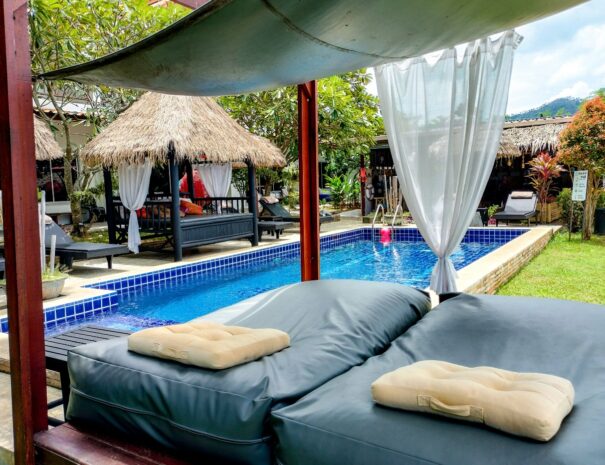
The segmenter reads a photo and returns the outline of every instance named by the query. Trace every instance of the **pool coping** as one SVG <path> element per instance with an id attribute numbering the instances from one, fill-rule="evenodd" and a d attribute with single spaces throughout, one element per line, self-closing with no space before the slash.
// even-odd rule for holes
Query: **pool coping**
<path id="1" fill-rule="evenodd" d="M 260 262 L 272 260 L 277 257 L 289 258 L 300 255 L 300 241 L 293 238 L 276 245 L 243 251 L 225 253 L 218 256 L 209 257 L 192 261 L 162 264 L 145 271 L 128 271 L 98 282 L 83 285 L 77 292 L 62 299 L 52 301 L 44 306 L 46 326 L 58 325 L 90 316 L 112 312 L 117 308 L 119 295 L 136 288 L 164 281 L 183 278 L 197 273 L 214 272 L 221 269 L 228 270 L 235 266 L 252 266 Z M 462 290 L 472 289 L 472 283 L 484 278 L 481 270 L 485 267 L 491 271 L 498 268 L 497 262 L 484 260 L 504 248 L 509 251 L 509 245 L 533 230 L 523 227 L 506 228 L 469 228 L 466 237 L 476 237 L 478 241 L 489 240 L 489 236 L 500 238 L 507 233 L 514 237 L 490 253 L 458 271 L 461 282 L 458 288 Z M 344 244 L 372 237 L 372 228 L 364 225 L 354 228 L 321 233 L 321 248 L 322 252 Z M 424 240 L 414 225 L 394 228 L 395 240 L 410 240 L 415 241 Z M 0 320 L 0 333 L 5 333 L 7 328 L 7 319 L 3 316 Z M 473 267 L 470 274 L 466 268 Z M 474 266 L 479 262 L 481 266 Z M 553 228 L 542 228 L 549 230 Z"/>
<path id="2" fill-rule="evenodd" d="M 533 258 L 541 252 L 561 226 L 536 226 L 525 233 L 506 243 L 458 271 L 457 285 L 459 292 L 482 294 L 493 294 L 505 283 L 509 281 L 525 265 Z"/>

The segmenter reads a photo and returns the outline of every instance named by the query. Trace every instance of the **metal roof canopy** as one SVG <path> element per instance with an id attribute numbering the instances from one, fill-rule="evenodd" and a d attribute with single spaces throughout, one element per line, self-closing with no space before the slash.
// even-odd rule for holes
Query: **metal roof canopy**
<path id="1" fill-rule="evenodd" d="M 165 93 L 192 95 L 219 95 L 238 94 L 281 87 L 435 51 L 524 24 L 584 2 L 586 0 L 512 0 L 504 1 L 480 0 L 329 0 L 213 0 L 171 26 L 129 47 L 97 60 L 45 74 L 48 79 L 66 78 L 86 83 L 102 83 L 109 86 L 147 89 Z"/>

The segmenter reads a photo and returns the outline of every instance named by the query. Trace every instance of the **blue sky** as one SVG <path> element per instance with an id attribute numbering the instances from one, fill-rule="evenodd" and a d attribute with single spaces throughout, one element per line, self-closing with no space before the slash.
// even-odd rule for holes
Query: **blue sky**
<path id="1" fill-rule="evenodd" d="M 544 19 L 518 28 L 517 30 L 524 38 L 516 53 L 512 76 L 507 113 L 512 114 L 533 108 L 559 97 L 586 97 L 594 90 L 605 86 L 605 0 L 592 0 L 581 5 Z M 375 81 L 367 89 L 376 95 Z"/>
<path id="2" fill-rule="evenodd" d="M 509 97 L 508 113 L 514 113 L 538 106 L 543 103 L 562 96 L 585 97 L 592 91 L 605 85 L 605 0 L 593 0 L 574 8 L 525 26 L 519 27 L 518 32 L 525 37 L 517 51 L 514 64 Z"/>

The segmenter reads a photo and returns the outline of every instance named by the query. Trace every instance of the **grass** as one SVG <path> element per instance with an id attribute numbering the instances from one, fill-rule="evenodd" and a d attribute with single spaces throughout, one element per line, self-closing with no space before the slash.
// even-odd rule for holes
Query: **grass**
<path id="1" fill-rule="evenodd" d="M 605 304 L 605 236 L 594 235 L 590 241 L 582 241 L 579 234 L 573 234 L 569 242 L 567 232 L 561 232 L 556 235 L 542 252 L 528 264 L 510 281 L 499 289 L 498 294 L 507 295 L 538 296 Z"/>

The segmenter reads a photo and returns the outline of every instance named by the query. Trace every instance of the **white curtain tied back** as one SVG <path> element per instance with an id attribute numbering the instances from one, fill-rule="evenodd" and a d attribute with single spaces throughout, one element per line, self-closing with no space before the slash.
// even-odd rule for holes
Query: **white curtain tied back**
<path id="1" fill-rule="evenodd" d="M 493 167 L 504 122 L 514 51 L 522 38 L 513 31 L 508 31 L 495 40 L 484 38 L 467 45 L 462 57 L 457 58 L 456 48 L 446 49 L 436 61 L 420 57 L 379 66 L 375 69 L 380 106 L 396 170 L 407 205 L 420 232 L 439 259 L 432 273 L 430 287 L 437 293 L 456 292 L 456 272 L 450 257 L 455 248 L 460 244 L 472 220 Z"/>
<path id="2" fill-rule="evenodd" d="M 130 211 L 130 215 L 128 231 L 128 249 L 135 253 L 139 253 L 139 246 L 141 242 L 138 220 L 136 213 L 137 210 L 143 207 L 148 193 L 152 166 L 147 159 L 143 165 L 133 165 L 123 164 L 118 167 L 119 183 L 119 193 L 122 204 Z"/>

